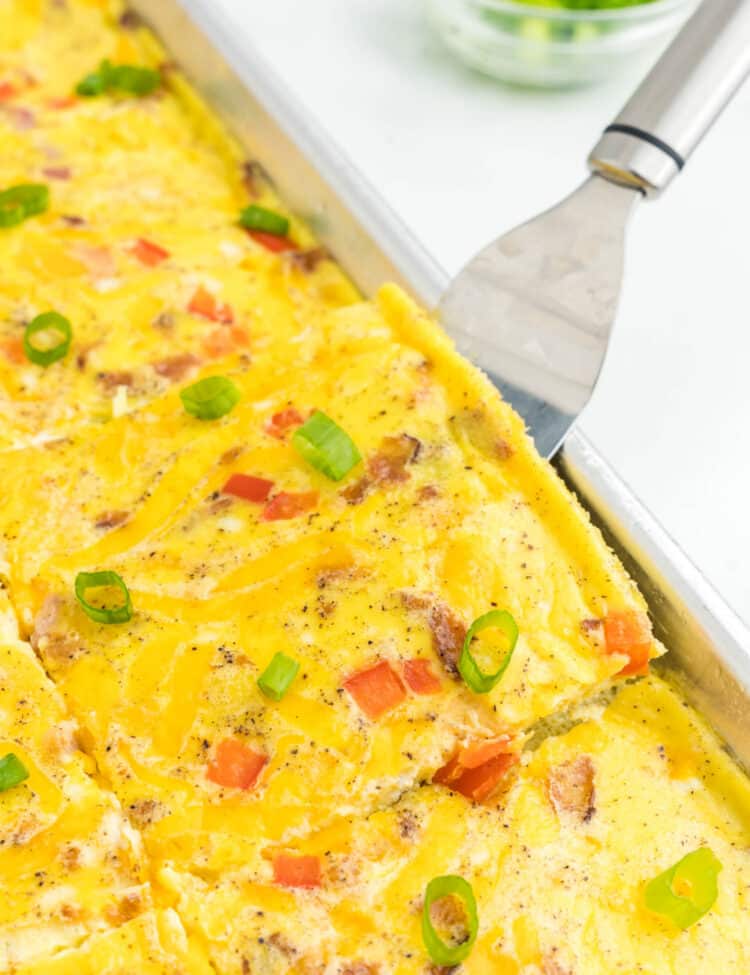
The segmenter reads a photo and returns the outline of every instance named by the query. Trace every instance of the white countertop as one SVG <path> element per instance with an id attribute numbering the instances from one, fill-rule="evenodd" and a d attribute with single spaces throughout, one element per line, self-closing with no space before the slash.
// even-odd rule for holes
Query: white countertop
<path id="1" fill-rule="evenodd" d="M 631 229 L 623 300 L 612 349 L 594 399 L 581 421 L 581 427 L 732 606 L 750 624 L 750 266 L 746 228 L 750 214 L 747 169 L 750 152 L 750 87 L 746 87 L 662 201 L 641 206 Z M 314 117 L 329 132 L 444 268 L 455 272 L 481 245 L 565 195 L 584 175 L 584 159 L 602 127 L 615 115 L 638 79 L 632 76 L 615 80 L 606 87 L 567 93 L 536 93 L 508 89 L 459 65 L 425 27 L 419 0 L 214 0 L 263 52 Z"/>

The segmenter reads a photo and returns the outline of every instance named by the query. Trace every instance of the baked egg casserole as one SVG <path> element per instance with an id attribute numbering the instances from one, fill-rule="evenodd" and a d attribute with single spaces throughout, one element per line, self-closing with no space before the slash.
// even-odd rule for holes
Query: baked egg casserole
<path id="1" fill-rule="evenodd" d="M 576 500 L 534 449 L 521 421 L 430 318 L 393 284 L 366 301 L 208 112 L 134 12 L 101 0 L 0 0 L 0 400 L 3 477 L 0 537 L 0 971 L 19 973 L 218 973 L 222 975 L 596 975 L 750 971 L 750 785 L 678 690 L 648 671 L 660 653 L 641 595 Z"/>

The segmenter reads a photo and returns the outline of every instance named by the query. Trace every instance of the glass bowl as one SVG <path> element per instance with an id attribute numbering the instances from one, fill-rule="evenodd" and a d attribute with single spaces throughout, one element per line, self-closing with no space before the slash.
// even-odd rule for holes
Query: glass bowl
<path id="1" fill-rule="evenodd" d="M 446 45 L 470 66 L 506 82 L 533 87 L 568 87 L 606 80 L 622 69 L 640 61 L 645 70 L 697 5 L 697 0 L 657 0 L 626 7 L 592 10 L 573 10 L 550 6 L 535 6 L 515 0 L 426 0 L 428 15 Z"/>

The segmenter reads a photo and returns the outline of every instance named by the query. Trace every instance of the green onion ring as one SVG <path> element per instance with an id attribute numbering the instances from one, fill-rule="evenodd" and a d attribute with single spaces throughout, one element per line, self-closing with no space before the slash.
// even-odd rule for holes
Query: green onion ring
<path id="1" fill-rule="evenodd" d="M 296 430 L 291 441 L 297 451 L 309 464 L 332 480 L 339 481 L 361 462 L 361 456 L 356 446 L 347 433 L 325 414 L 317 409 L 305 423 Z"/>
<path id="2" fill-rule="evenodd" d="M 127 622 L 132 618 L 132 605 L 129 590 L 120 575 L 110 570 L 103 570 L 94 572 L 78 572 L 75 581 L 75 594 L 86 615 L 94 621 L 105 624 L 111 624 Z M 85 596 L 88 589 L 111 587 L 119 589 L 123 594 L 124 600 L 122 604 L 111 609 L 94 606 L 87 601 Z"/>
<path id="3" fill-rule="evenodd" d="M 6 791 L 18 785 L 29 777 L 29 773 L 26 767 L 16 755 L 11 752 L 0 758 L 0 792 Z"/>
<path id="4" fill-rule="evenodd" d="M 241 394 L 237 386 L 228 378 L 221 376 L 210 376 L 198 381 L 182 390 L 179 394 L 186 412 L 195 417 L 202 420 L 208 420 L 217 419 L 229 413 L 240 400 Z"/>
<path id="5" fill-rule="evenodd" d="M 277 652 L 268 666 L 261 675 L 257 682 L 262 692 L 267 696 L 272 698 L 278 702 L 283 698 L 298 673 L 300 665 L 297 661 L 281 652 Z"/>
<path id="6" fill-rule="evenodd" d="M 459 964 L 469 956 L 477 937 L 479 924 L 476 901 L 471 885 L 461 877 L 456 875 L 447 875 L 433 878 L 426 886 L 422 916 L 422 935 L 425 946 L 432 961 L 440 966 L 451 966 Z M 468 924 L 468 939 L 462 943 L 452 947 L 446 944 L 438 935 L 432 923 L 430 912 L 433 902 L 449 895 L 458 896 L 463 902 L 467 914 Z"/>
<path id="7" fill-rule="evenodd" d="M 49 188 L 43 184 L 19 184 L 0 192 L 0 227 L 10 227 L 19 224 L 29 217 L 39 214 L 47 210 L 49 205 Z"/>
<path id="8" fill-rule="evenodd" d="M 242 210 L 239 220 L 241 226 L 249 230 L 260 231 L 283 237 L 288 234 L 290 223 L 287 218 L 275 212 L 254 204 Z"/>
<path id="9" fill-rule="evenodd" d="M 723 866 L 710 849 L 703 847 L 688 854 L 667 870 L 649 882 L 645 890 L 645 902 L 649 910 L 667 917 L 678 927 L 683 930 L 698 922 L 713 906 L 718 896 L 718 876 Z"/>
<path id="10" fill-rule="evenodd" d="M 476 693 L 487 693 L 493 689 L 503 676 L 510 662 L 517 643 L 519 633 L 517 625 L 512 615 L 504 610 L 493 610 L 477 618 L 470 627 L 466 635 L 458 662 L 458 669 L 466 684 Z M 488 628 L 499 628 L 508 639 L 509 647 L 497 671 L 488 675 L 482 672 L 471 651 L 471 642 L 477 634 Z"/>
<path id="11" fill-rule="evenodd" d="M 70 348 L 72 337 L 72 329 L 69 320 L 57 312 L 49 311 L 36 316 L 26 327 L 23 338 L 23 348 L 28 359 L 35 364 L 46 367 L 66 356 Z M 48 330 L 52 330 L 60 334 L 61 338 L 58 344 L 44 350 L 33 345 L 31 340 L 34 335 Z"/>
<path id="12" fill-rule="evenodd" d="M 85 97 L 95 97 L 110 91 L 120 91 L 138 96 L 142 96 L 150 94 L 160 86 L 162 80 L 159 72 L 151 68 L 132 65 L 115 65 L 105 59 L 100 64 L 99 68 L 84 77 L 76 86 L 75 90 L 78 95 Z"/>

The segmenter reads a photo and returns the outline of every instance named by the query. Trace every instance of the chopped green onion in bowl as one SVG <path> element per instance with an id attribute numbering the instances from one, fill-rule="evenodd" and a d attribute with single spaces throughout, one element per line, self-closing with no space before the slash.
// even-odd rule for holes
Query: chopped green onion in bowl
<path id="1" fill-rule="evenodd" d="M 532 87 L 565 88 L 609 80 L 618 73 L 629 70 L 636 76 L 642 74 L 696 6 L 699 0 L 425 0 L 429 18 L 447 47 L 473 68 L 509 83 Z"/>

